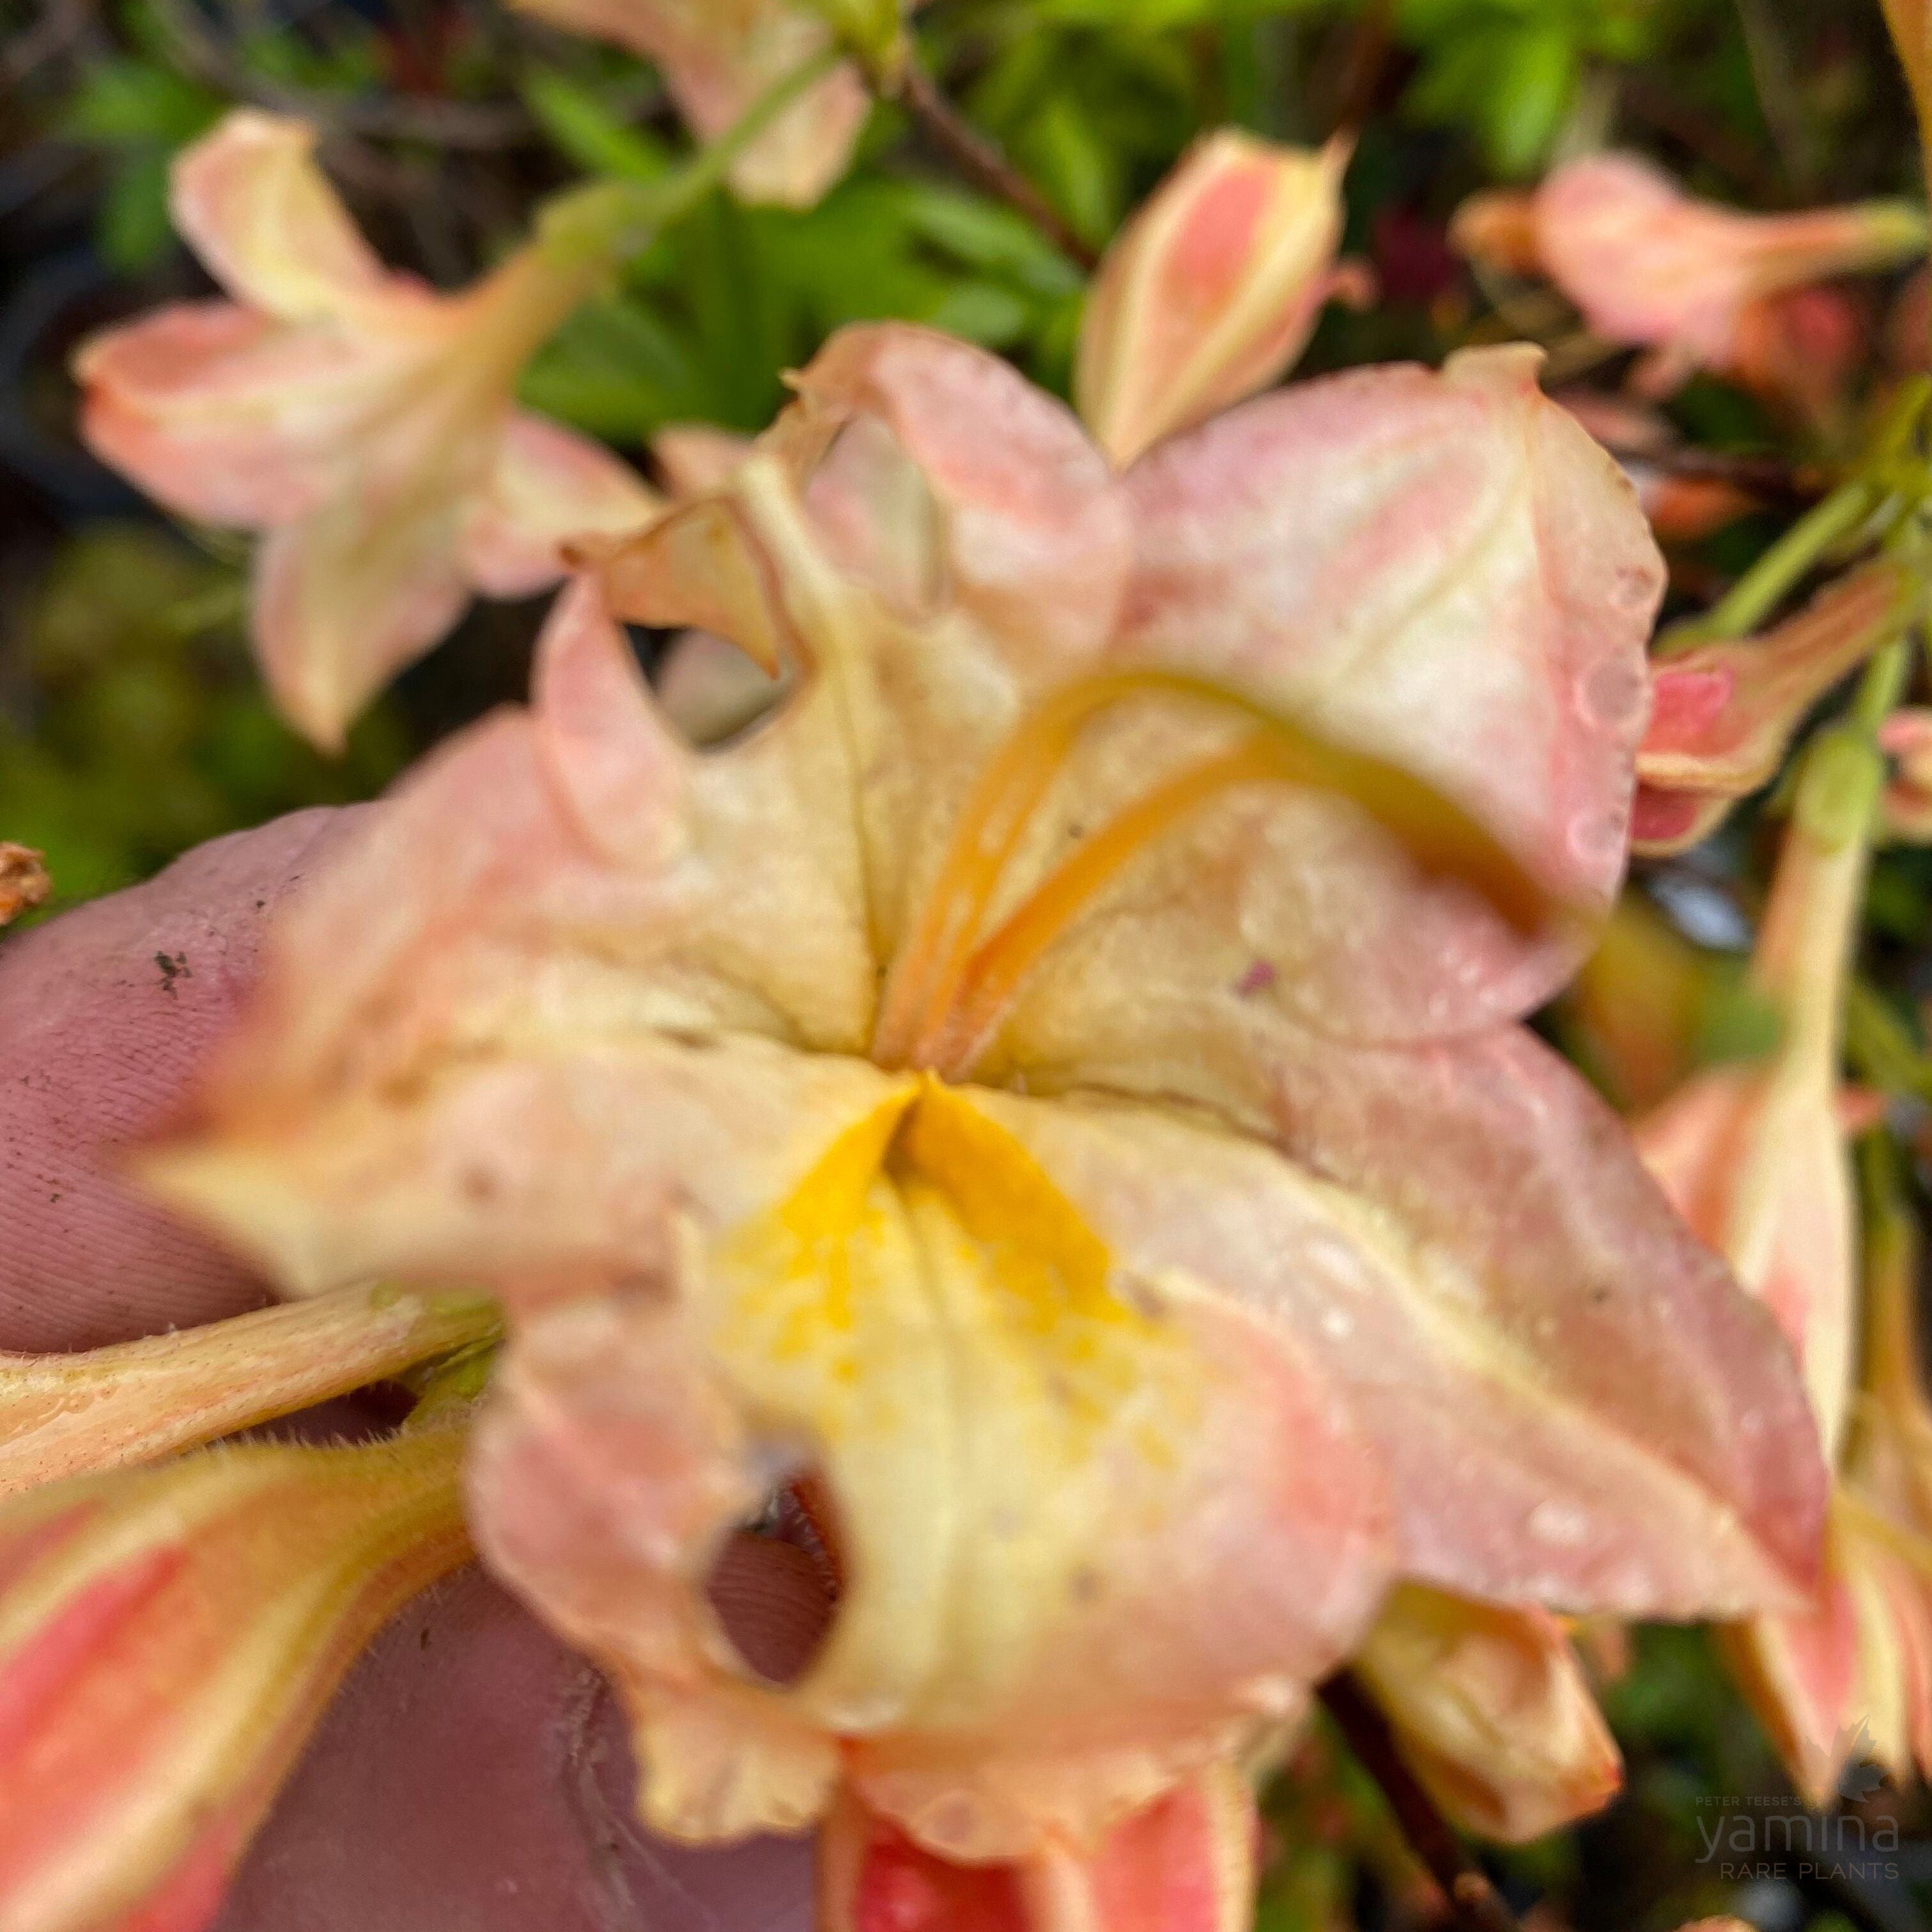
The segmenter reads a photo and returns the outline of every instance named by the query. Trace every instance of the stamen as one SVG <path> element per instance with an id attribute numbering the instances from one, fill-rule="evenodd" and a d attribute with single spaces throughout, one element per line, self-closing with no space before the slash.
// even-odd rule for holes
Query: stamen
<path id="1" fill-rule="evenodd" d="M 1024 719 L 992 760 L 968 800 L 922 915 L 894 969 L 874 1038 L 874 1057 L 886 1065 L 916 1064 L 957 1076 L 982 1052 L 1029 971 L 1096 892 L 1137 853 L 1211 799 L 1239 784 L 1280 782 L 1352 799 L 1400 840 L 1426 872 L 1457 878 L 1481 892 L 1508 921 L 1526 934 L 1543 927 L 1552 910 L 1550 898 L 1485 827 L 1430 785 L 1388 761 L 1335 744 L 1234 692 L 1178 674 L 1148 670 L 1104 674 L 1065 687 Z M 1241 746 L 1168 780 L 1118 814 L 1038 886 L 984 944 L 976 944 L 986 912 L 1030 817 L 1072 754 L 1079 729 L 1101 712 L 1132 698 L 1165 695 L 1249 718 L 1260 728 Z"/>
<path id="2" fill-rule="evenodd" d="M 1267 746 L 1255 740 L 1228 754 L 1192 766 L 1131 804 L 1088 839 L 1033 892 L 968 958 L 950 1005 L 932 1016 L 932 1030 L 914 1045 L 912 1063 L 957 1078 L 977 1058 L 1030 970 L 1092 898 L 1138 854 L 1198 807 L 1235 786 L 1266 782 L 1276 773 Z"/>

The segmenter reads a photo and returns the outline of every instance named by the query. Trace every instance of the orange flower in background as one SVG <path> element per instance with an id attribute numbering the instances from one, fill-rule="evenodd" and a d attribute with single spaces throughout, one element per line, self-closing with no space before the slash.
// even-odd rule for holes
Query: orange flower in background
<path id="1" fill-rule="evenodd" d="M 262 1000 L 210 1087 L 202 1133 L 157 1160 L 155 1184 L 248 1246 L 296 1293 L 368 1277 L 483 1280 L 504 1298 L 513 1336 L 468 1474 L 478 1540 L 498 1573 L 616 1682 L 636 1729 L 646 1817 L 700 1840 L 826 1820 L 829 1897 L 857 1923 L 1133 1923 L 1161 1896 L 1160 1932 L 1232 1926 L 1248 1888 L 1246 1766 L 1362 1640 L 1393 1580 L 1506 1603 L 1637 1616 L 1739 1616 L 1798 1598 L 1814 1571 L 1822 1483 L 1804 1394 L 1774 1324 L 1680 1227 L 1600 1104 L 1516 1022 L 1561 982 L 1620 878 L 1660 562 L 1615 465 L 1537 389 L 1533 355 L 1504 350 L 1332 379 L 1252 401 L 1118 473 L 1066 412 L 995 358 L 918 329 L 847 330 L 797 379 L 798 401 L 724 484 L 619 545 L 561 601 L 542 646 L 533 710 L 491 719 L 439 754 L 284 926 Z M 819 1498 L 844 1582 L 830 1635 L 795 1681 L 759 1678 L 724 1640 L 704 1585 L 732 1527 L 800 1474 Z M 794 682 L 761 726 L 706 753 L 679 739 L 639 676 L 614 615 L 725 636 Z"/>
<path id="2" fill-rule="evenodd" d="M 177 304 L 94 337 L 76 355 L 85 436 L 94 452 L 180 515 L 268 532 L 255 560 L 252 626 L 266 677 L 284 716 L 320 746 L 335 748 L 357 711 L 395 672 L 430 647 L 454 623 L 472 596 L 524 596 L 557 580 L 562 538 L 632 528 L 652 514 L 656 501 L 639 479 L 602 448 L 512 404 L 523 364 L 587 291 L 596 268 L 534 244 L 461 295 L 444 296 L 381 267 L 314 164 L 314 131 L 300 122 L 238 110 L 176 160 L 171 192 L 176 225 L 235 301 Z"/>
<path id="3" fill-rule="evenodd" d="M 1096 440 L 1117 464 L 1125 466 L 1165 436 L 1191 426 L 1273 382 L 1300 356 L 1325 302 L 1340 292 L 1363 298 L 1360 270 L 1336 267 L 1344 216 L 1340 190 L 1348 146 L 1338 140 L 1318 152 L 1281 146 L 1225 128 L 1195 146 L 1113 242 L 1092 285 L 1082 332 L 1074 385 L 1076 406 Z"/>
<path id="4" fill-rule="evenodd" d="M 1767 306 L 1835 277 L 1899 266 L 1924 253 L 1927 238 L 1924 211 L 1904 202 L 1873 202 L 1787 215 L 1750 215 L 1690 197 L 1664 172 L 1636 156 L 1620 154 L 1587 157 L 1559 166 L 1532 196 L 1477 196 L 1459 213 L 1451 238 L 1471 257 L 1519 272 L 1539 268 L 1577 306 L 1591 330 L 1610 340 L 1651 350 L 1638 383 L 1651 394 L 1667 394 L 1700 368 L 1764 382 L 1793 375 L 1813 380 L 1821 331 L 1836 339 L 1838 325 L 1803 308 L 1794 315 L 1772 314 Z"/>
<path id="5" fill-rule="evenodd" d="M 1808 606 L 1762 638 L 1722 640 L 1660 657 L 1654 664 L 1652 716 L 1636 761 L 1640 784 L 1632 828 L 1636 850 L 1656 856 L 1686 850 L 1716 830 L 1738 800 L 1770 784 L 1784 762 L 1793 735 L 1814 704 L 1897 634 L 1909 616 L 1915 592 L 1908 572 L 1888 561 L 1864 566 L 1827 587 Z"/>
<path id="6" fill-rule="evenodd" d="M 831 44 L 831 30 L 820 13 L 800 0 L 512 0 L 520 9 L 568 32 L 614 42 L 656 64 L 682 115 L 702 140 L 722 136 L 774 85 Z M 868 91 L 855 65 L 837 66 L 786 110 L 734 164 L 730 176 L 734 188 L 744 200 L 806 208 L 818 201 L 844 172 L 871 107 Z"/>

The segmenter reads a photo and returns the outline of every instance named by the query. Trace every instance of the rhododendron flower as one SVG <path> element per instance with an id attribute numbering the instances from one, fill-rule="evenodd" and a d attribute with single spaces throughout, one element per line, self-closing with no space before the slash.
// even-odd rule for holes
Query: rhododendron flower
<path id="1" fill-rule="evenodd" d="M 1073 386 L 1078 411 L 1102 449 L 1124 466 L 1164 436 L 1198 422 L 1272 382 L 1300 356 L 1326 301 L 1340 292 L 1360 296 L 1360 270 L 1336 267 L 1344 216 L 1340 189 L 1349 148 L 1339 140 L 1317 152 L 1274 145 L 1228 128 L 1197 142 L 1110 246 L 1092 286 L 1082 328 Z"/>
<path id="2" fill-rule="evenodd" d="M 1622 1784 L 1622 1760 L 1578 1658 L 1559 1622 L 1546 1611 L 1480 1604 L 1412 1584 L 1394 1591 L 1354 1660 L 1354 1671 L 1389 1720 L 1395 1746 L 1444 1816 L 1468 1831 L 1496 1840 L 1526 1842 L 1602 1808 Z"/>
<path id="3" fill-rule="evenodd" d="M 1615 154 L 1582 158 L 1558 168 L 1532 196 L 1478 196 L 1460 212 L 1451 237 L 1467 254 L 1518 272 L 1538 267 L 1580 308 L 1589 328 L 1610 341 L 1645 346 L 1654 352 L 1639 380 L 1651 394 L 1667 394 L 1700 368 L 1742 375 L 1781 370 L 1778 331 L 1808 327 L 1804 316 L 1787 323 L 1766 315 L 1762 305 L 1837 276 L 1898 266 L 1924 252 L 1927 236 L 1924 212 L 1904 202 L 1875 202 L 1785 215 L 1747 214 L 1688 196 L 1666 174 L 1635 155 Z"/>
<path id="4" fill-rule="evenodd" d="M 381 1444 L 328 1450 L 265 1443 L 200 1452 L 155 1469 L 44 1485 L 0 1510 L 0 1915 L 11 1932 L 102 1932 L 110 1928 L 198 1928 L 212 1921 L 230 1874 L 328 1700 L 359 1650 L 404 1600 L 468 1556 L 460 1479 L 465 1432 L 444 1420 Z"/>
<path id="5" fill-rule="evenodd" d="M 1777 774 L 1795 732 L 1812 706 L 1900 628 L 1915 597 L 1909 574 L 1891 562 L 1868 565 L 1828 586 L 1808 607 L 1762 638 L 1724 639 L 1660 658 L 1654 667 L 1654 701 L 1649 727 L 1638 756 L 1639 790 L 1632 832 L 1637 850 L 1656 856 L 1685 850 L 1714 830 L 1738 800 L 1767 785 Z"/>
<path id="6" fill-rule="evenodd" d="M 0 926 L 6 925 L 23 913 L 44 903 L 52 889 L 41 854 L 23 845 L 0 841 Z"/>
<path id="7" fill-rule="evenodd" d="M 176 304 L 93 338 L 76 356 L 85 436 L 95 452 L 174 512 L 207 522 L 268 531 L 255 564 L 252 626 L 266 676 L 285 716 L 319 744 L 332 748 L 369 696 L 453 626 L 472 593 L 521 597 L 556 580 L 562 538 L 632 528 L 652 514 L 655 501 L 636 476 L 601 447 L 512 405 L 512 391 L 526 360 L 589 290 L 597 266 L 540 242 L 521 250 L 470 290 L 447 297 L 381 267 L 314 163 L 314 131 L 301 122 L 240 110 L 177 158 L 172 182 L 176 224 L 235 301 Z"/>
<path id="8" fill-rule="evenodd" d="M 1753 981 L 1781 1015 L 1784 1039 L 1768 1062 L 1701 1073 L 1638 1130 L 1644 1156 L 1692 1226 L 1732 1262 L 1741 1280 L 1768 1306 L 1798 1351 L 1821 1438 L 1840 1472 L 1824 1574 L 1810 1607 L 1754 1618 L 1726 1634 L 1736 1672 L 1802 1789 L 1820 1804 L 1828 1799 L 1862 1723 L 1888 1752 L 1906 1724 L 1932 1724 L 1932 1626 L 1904 1583 L 1910 1568 L 1870 1539 L 1857 1498 L 1875 1438 L 1864 1409 L 1848 1438 L 1857 1310 L 1856 1202 L 1846 1149 L 1840 1072 L 1841 1012 L 1856 936 L 1882 766 L 1875 746 L 1848 728 L 1819 741 L 1808 758 L 1753 963 Z M 1897 1349 L 1868 1356 L 1866 1374 L 1902 1375 Z"/>
<path id="9" fill-rule="evenodd" d="M 702 139 L 723 134 L 776 85 L 832 44 L 831 30 L 819 12 L 802 0 L 512 0 L 520 9 L 566 31 L 616 43 L 656 64 L 681 114 Z M 744 200 L 806 207 L 818 201 L 844 172 L 869 110 L 869 95 L 855 65 L 842 62 L 783 112 L 736 160 L 730 172 L 733 187 Z"/>
<path id="10" fill-rule="evenodd" d="M 1893 761 L 1892 776 L 1882 795 L 1882 821 L 1885 836 L 1897 842 L 1932 844 L 1932 710 L 1913 707 L 1900 710 L 1887 720 L 1879 732 L 1879 745 Z"/>
<path id="11" fill-rule="evenodd" d="M 1066 1899 L 1056 1924 L 1138 1895 L 1150 1859 L 1169 1866 L 1174 1928 L 1232 1925 L 1246 1818 L 1232 1772 L 1295 1721 L 1400 1576 L 1484 1600 L 1636 1616 L 1736 1616 L 1798 1597 L 1814 1568 L 1822 1482 L 1802 1390 L 1776 1326 L 1681 1226 L 1585 1085 L 1517 1023 L 1569 970 L 1575 913 L 1604 908 L 1620 877 L 1660 561 L 1615 465 L 1537 389 L 1534 355 L 1510 350 L 1334 378 L 1255 400 L 1118 474 L 1068 413 L 996 358 L 927 332 L 884 326 L 841 333 L 797 380 L 799 400 L 726 484 L 617 547 L 561 601 L 541 649 L 534 710 L 490 720 L 435 759 L 283 924 L 262 1000 L 209 1088 L 202 1133 L 155 1160 L 155 1184 L 245 1244 L 298 1294 L 370 1276 L 482 1281 L 504 1298 L 513 1334 L 469 1474 L 478 1540 L 499 1574 L 614 1678 L 637 1729 L 646 1816 L 673 1835 L 710 1840 L 826 1818 L 838 1870 L 944 1900 Z M 704 1584 L 732 1526 L 794 1478 L 816 1498 L 844 1580 L 834 1624 L 795 1681 L 760 1678 L 724 1641 Z M 614 616 L 711 631 L 796 676 L 760 727 L 702 754 L 676 737 L 641 679 Z"/>

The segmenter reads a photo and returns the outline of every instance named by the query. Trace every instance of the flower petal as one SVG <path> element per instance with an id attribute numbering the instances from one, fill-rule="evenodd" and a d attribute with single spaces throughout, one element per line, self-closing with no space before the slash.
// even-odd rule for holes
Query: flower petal
<path id="1" fill-rule="evenodd" d="M 1535 387 L 1534 356 L 1514 350 L 1462 356 L 1440 376 L 1405 367 L 1354 374 L 1266 397 L 1157 450 L 1128 476 L 1137 515 L 1138 568 L 1118 648 L 1130 658 L 1177 663 L 1265 694 L 1336 736 L 1402 764 L 1477 814 L 1561 899 L 1606 904 L 1622 872 L 1630 796 L 1629 760 L 1648 711 L 1642 651 L 1662 585 L 1662 566 L 1630 488 L 1609 457 Z M 1420 904 L 1370 856 L 1352 852 L 1330 813 L 1304 815 L 1284 837 L 1309 853 L 1309 880 L 1286 889 L 1307 946 L 1290 998 L 1323 1030 L 1372 1037 L 1441 1032 L 1514 1015 L 1544 995 L 1571 962 L 1545 945 L 1533 954 L 1462 900 Z"/>
<path id="2" fill-rule="evenodd" d="M 929 522 L 935 556 L 917 576 L 934 584 L 944 572 L 949 591 L 986 625 L 1012 659 L 1036 676 L 1088 668 L 1107 639 L 1128 572 L 1129 518 L 1103 460 L 1071 415 L 998 358 L 933 332 L 898 323 L 851 326 L 838 333 L 794 382 L 804 406 L 779 424 L 780 441 L 812 459 L 813 507 L 837 560 L 884 586 L 904 579 L 908 526 Z M 922 588 L 901 600 L 916 606 L 926 600 Z"/>
<path id="3" fill-rule="evenodd" d="M 301 520 L 274 530 L 264 542 L 255 563 L 252 622 L 264 676 L 284 716 L 322 748 L 339 749 L 350 721 L 398 670 L 424 653 L 454 626 L 469 600 L 462 573 L 460 504 L 431 488 L 413 501 L 400 490 L 373 488 L 335 496 Z"/>
<path id="4" fill-rule="evenodd" d="M 1294 1342 L 1176 1280 L 1110 1286 L 1109 1256 L 980 1099 L 907 1078 L 842 1132 L 789 1196 L 727 1230 L 669 1298 L 545 1292 L 518 1343 L 472 1484 L 478 1532 L 494 1566 L 619 1678 L 644 1731 L 650 1816 L 681 1835 L 795 1826 L 824 1802 L 824 1738 L 843 1738 L 845 1764 L 871 1804 L 931 1848 L 968 1860 L 1028 1855 L 1058 1833 L 1087 1838 L 1255 1730 L 1292 1718 L 1367 1617 L 1386 1575 L 1376 1474 Z M 794 1684 L 762 1688 L 720 1656 L 697 1585 L 775 1466 L 808 1461 L 830 1498 L 847 1584 L 826 1646 Z"/>
<path id="5" fill-rule="evenodd" d="M 1240 1932 L 1252 1914 L 1257 1820 L 1245 1781 L 1232 1767 L 1217 1765 L 1119 1825 L 1094 1849 L 1058 1848 L 1022 1865 L 951 1865 L 849 1797 L 835 1812 L 821 1836 L 823 1932 Z"/>
<path id="6" fill-rule="evenodd" d="M 1874 203 L 1784 215 L 1749 215 L 1688 196 L 1664 172 L 1631 154 L 1588 156 L 1564 164 L 1544 183 L 1535 200 L 1537 245 L 1546 272 L 1580 308 L 1592 330 L 1612 340 L 1676 350 L 1691 367 L 1726 368 L 1737 355 L 1744 315 L 1756 299 L 1839 275 L 1908 261 L 1924 251 L 1924 216 L 1904 204 Z"/>
<path id="7" fill-rule="evenodd" d="M 525 597 L 554 583 L 565 569 L 561 550 L 566 540 L 577 537 L 620 537 L 646 524 L 662 508 L 658 500 L 634 473 L 602 446 L 531 412 L 518 411 L 511 415 L 485 488 L 472 505 L 464 538 L 466 569 L 470 584 L 487 596 Z"/>
<path id="8" fill-rule="evenodd" d="M 246 529 L 284 524 L 313 510 L 341 470 L 343 449 L 397 400 L 402 366 L 396 357 L 335 329 L 287 328 L 251 310 L 224 303 L 178 304 L 90 338 L 74 358 L 74 374 L 84 390 L 82 431 L 94 453 L 179 514 Z"/>
<path id="9" fill-rule="evenodd" d="M 1394 1591 L 1352 1666 L 1390 1722 L 1396 1747 L 1438 1807 L 1453 1822 L 1482 1837 L 1512 1843 L 1527 1842 L 1601 1810 L 1622 1786 L 1622 1760 L 1575 1652 L 1558 1622 L 1546 1612 L 1480 1604 L 1411 1585 Z"/>
<path id="10" fill-rule="evenodd" d="M 46 1486 L 0 1514 L 0 1917 L 56 1932 L 112 1924 L 197 1928 L 212 1919 L 230 1872 L 332 1692 L 358 1652 L 399 1604 L 467 1555 L 458 1480 L 464 1432 L 429 1426 L 394 1442 L 330 1450 L 260 1444 L 198 1454 L 155 1470 Z"/>
<path id="11" fill-rule="evenodd" d="M 0 926 L 4 926 L 24 913 L 44 902 L 52 891 L 52 882 L 46 869 L 43 854 L 26 846 L 0 840 Z"/>
<path id="12" fill-rule="evenodd" d="M 314 162 L 316 131 L 305 122 L 244 108 L 232 110 L 213 131 L 182 152 L 173 166 L 170 204 L 176 227 L 224 287 L 247 304 L 286 322 L 353 316 L 393 284 Z"/>
<path id="13" fill-rule="evenodd" d="M 1786 1601 L 1814 1573 L 1825 1484 L 1803 1389 L 1776 1327 L 1681 1226 L 1629 1152 L 1622 1127 L 1570 1071 L 1528 1035 L 1514 1030 L 1425 1048 L 1306 1052 L 1297 1061 L 1252 1035 L 1246 1052 L 1273 1072 L 1282 1154 L 1166 1110 L 1094 1100 L 987 1097 L 982 1104 L 1020 1138 L 1106 1241 L 1149 1280 L 1197 1280 L 1309 1348 L 1340 1388 L 1389 1470 L 1406 1574 L 1462 1595 L 1563 1609 L 1680 1617 Z"/>

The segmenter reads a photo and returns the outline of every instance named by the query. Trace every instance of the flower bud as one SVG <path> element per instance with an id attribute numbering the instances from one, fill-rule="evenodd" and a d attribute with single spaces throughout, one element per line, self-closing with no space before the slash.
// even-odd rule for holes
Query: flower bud
<path id="1" fill-rule="evenodd" d="M 1637 759 L 1640 787 L 1634 842 L 1640 851 L 1654 855 L 1681 850 L 1714 827 L 1735 800 L 1769 783 L 1783 760 L 1794 730 L 1821 696 L 1895 633 L 1905 614 L 1910 588 L 1905 574 L 1894 564 L 1880 562 L 1828 586 L 1810 606 L 1763 638 L 1721 640 L 1658 660 L 1653 670 L 1653 716 Z"/>
<path id="2" fill-rule="evenodd" d="M 1503 1842 L 1526 1842 L 1602 1808 L 1622 1784 L 1622 1761 L 1581 1665 L 1560 1624 L 1545 1611 L 1486 1605 L 1415 1585 L 1394 1590 L 1354 1663 L 1354 1671 L 1389 1721 L 1397 1749 L 1444 1815 L 1466 1829 Z"/>
<path id="3" fill-rule="evenodd" d="M 1234 130 L 1222 130 L 1196 145 L 1110 247 L 1093 286 L 1079 345 L 1074 388 L 1081 415 L 1114 464 L 1124 466 L 1154 442 L 1268 386 L 1300 356 L 1324 303 L 1338 287 L 1334 257 L 1343 227 L 1340 186 L 1348 150 L 1337 141 L 1318 152 L 1274 146 Z"/>
<path id="4" fill-rule="evenodd" d="M 230 1875 L 331 1695 L 359 1650 L 403 1601 L 468 1556 L 458 1478 L 466 1432 L 446 1425 L 368 1446 L 322 1449 L 268 1443 L 194 1454 L 157 1469 L 47 1486 L 0 1509 L 0 1918 L 10 1932 L 111 1932 L 133 1923 L 196 1932 L 214 1919 Z"/>

